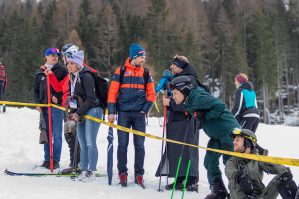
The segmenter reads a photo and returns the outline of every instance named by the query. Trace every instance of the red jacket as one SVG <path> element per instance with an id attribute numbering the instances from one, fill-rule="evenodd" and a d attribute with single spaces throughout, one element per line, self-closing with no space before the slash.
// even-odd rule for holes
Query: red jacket
<path id="1" fill-rule="evenodd" d="M 52 73 L 50 76 L 49 74 L 49 78 L 51 86 L 58 92 L 58 91 L 62 91 L 63 92 L 62 101 L 62 106 L 66 107 L 64 106 L 67 104 L 65 104 L 67 99 L 70 94 L 69 89 L 69 80 L 70 76 L 68 74 L 60 83 Z M 83 66 L 91 69 L 91 72 L 97 73 L 97 71 L 93 68 L 89 66 L 84 63 Z"/>

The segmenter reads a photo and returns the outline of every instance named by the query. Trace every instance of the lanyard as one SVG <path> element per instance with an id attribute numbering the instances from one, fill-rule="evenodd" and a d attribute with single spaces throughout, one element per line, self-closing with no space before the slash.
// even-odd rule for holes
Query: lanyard
<path id="1" fill-rule="evenodd" d="M 76 84 L 78 80 L 79 74 L 76 74 L 73 80 L 71 80 L 71 96 L 73 96 Z"/>

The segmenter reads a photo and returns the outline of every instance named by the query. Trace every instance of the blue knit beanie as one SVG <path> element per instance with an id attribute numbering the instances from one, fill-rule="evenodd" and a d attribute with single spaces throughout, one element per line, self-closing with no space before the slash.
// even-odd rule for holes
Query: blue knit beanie
<path id="1" fill-rule="evenodd" d="M 133 43 L 130 47 L 130 59 L 132 60 L 140 56 L 145 56 L 145 54 L 146 56 L 145 51 L 140 44 L 136 43 Z"/>

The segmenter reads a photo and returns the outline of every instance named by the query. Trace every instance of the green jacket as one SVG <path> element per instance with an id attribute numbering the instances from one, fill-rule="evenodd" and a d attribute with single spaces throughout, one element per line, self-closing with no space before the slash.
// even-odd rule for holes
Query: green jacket
<path id="1" fill-rule="evenodd" d="M 239 127 L 238 123 L 230 111 L 227 110 L 225 103 L 220 100 L 212 96 L 208 93 L 201 87 L 196 88 L 192 89 L 184 104 L 187 112 L 189 112 L 192 116 L 196 112 L 201 119 L 201 123 L 202 127 L 205 132 L 209 137 L 217 139 L 221 139 L 226 136 L 230 134 L 233 129 Z"/>
<path id="2" fill-rule="evenodd" d="M 289 171 L 288 167 L 281 165 L 256 161 L 237 157 L 231 157 L 227 162 L 225 168 L 225 173 L 229 181 L 229 183 L 228 187 L 230 191 L 230 198 L 233 199 L 242 199 L 246 196 L 242 190 L 241 191 L 240 185 L 236 182 L 235 175 L 238 171 L 242 170 L 247 173 L 247 174 L 252 181 L 253 183 L 254 190 L 253 194 L 257 197 L 261 196 L 266 193 L 265 192 L 265 186 L 262 181 L 264 172 L 268 173 L 269 174 L 281 174 Z M 277 193 L 277 189 L 276 187 L 276 191 Z M 272 194 L 274 193 L 270 193 L 268 194 Z M 274 183 L 276 182 L 271 182 Z"/>

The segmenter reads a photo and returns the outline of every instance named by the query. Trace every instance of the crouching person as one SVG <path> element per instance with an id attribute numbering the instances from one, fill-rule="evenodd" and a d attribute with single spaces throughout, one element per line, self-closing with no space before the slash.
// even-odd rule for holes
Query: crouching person
<path id="1" fill-rule="evenodd" d="M 99 102 L 95 87 L 95 81 L 90 73 L 90 69 L 83 66 L 84 56 L 83 51 L 78 51 L 71 56 L 67 58 L 67 67 L 70 74 L 70 92 L 71 96 L 77 96 L 81 98 L 82 102 L 75 112 L 70 114 L 70 119 L 77 122 L 77 128 L 76 130 L 80 147 L 80 162 L 79 166 L 81 173 L 78 179 L 85 182 L 94 180 L 95 178 L 94 171 L 96 171 L 97 164 L 98 158 L 98 151 L 96 143 L 97 136 L 100 125 L 99 123 L 89 120 L 82 120 L 83 115 L 89 115 L 93 117 L 102 118 L 103 110 L 100 106 L 100 102 Z M 74 109 L 76 105 L 76 101 L 72 101 L 72 105 Z"/>
<path id="2" fill-rule="evenodd" d="M 233 149 L 233 144 L 230 135 L 233 129 L 240 127 L 238 123 L 232 114 L 228 110 L 223 102 L 207 93 L 204 89 L 200 87 L 194 88 L 189 77 L 187 76 L 180 76 L 173 79 L 170 84 L 173 94 L 173 98 L 177 105 L 183 103 L 186 110 L 190 115 L 196 114 L 201 124 L 201 126 L 204 131 L 210 138 L 207 147 L 210 148 L 232 151 Z M 210 151 L 207 151 L 204 161 L 204 165 L 207 171 L 207 175 L 210 186 L 211 193 L 206 196 L 205 199 L 226 199 L 227 195 L 227 191 L 222 179 L 222 174 L 219 165 L 219 160 L 222 154 Z M 225 165 L 230 156 L 227 155 L 223 155 L 223 162 Z"/>
<path id="3" fill-rule="evenodd" d="M 229 181 L 230 199 L 257 199 L 261 198 L 266 199 L 274 199 L 278 197 L 279 193 L 283 199 L 294 199 L 296 194 L 297 188 L 295 183 L 292 178 L 292 174 L 289 168 L 282 165 L 275 164 L 256 161 L 237 157 L 233 157 L 227 161 L 225 169 L 225 173 Z M 232 133 L 233 142 L 234 146 L 234 151 L 237 152 L 249 154 L 256 154 L 257 140 L 256 136 L 251 130 L 245 129 L 235 129 Z M 264 172 L 271 174 L 275 174 L 275 176 L 265 188 L 265 186 L 262 181 Z"/>

